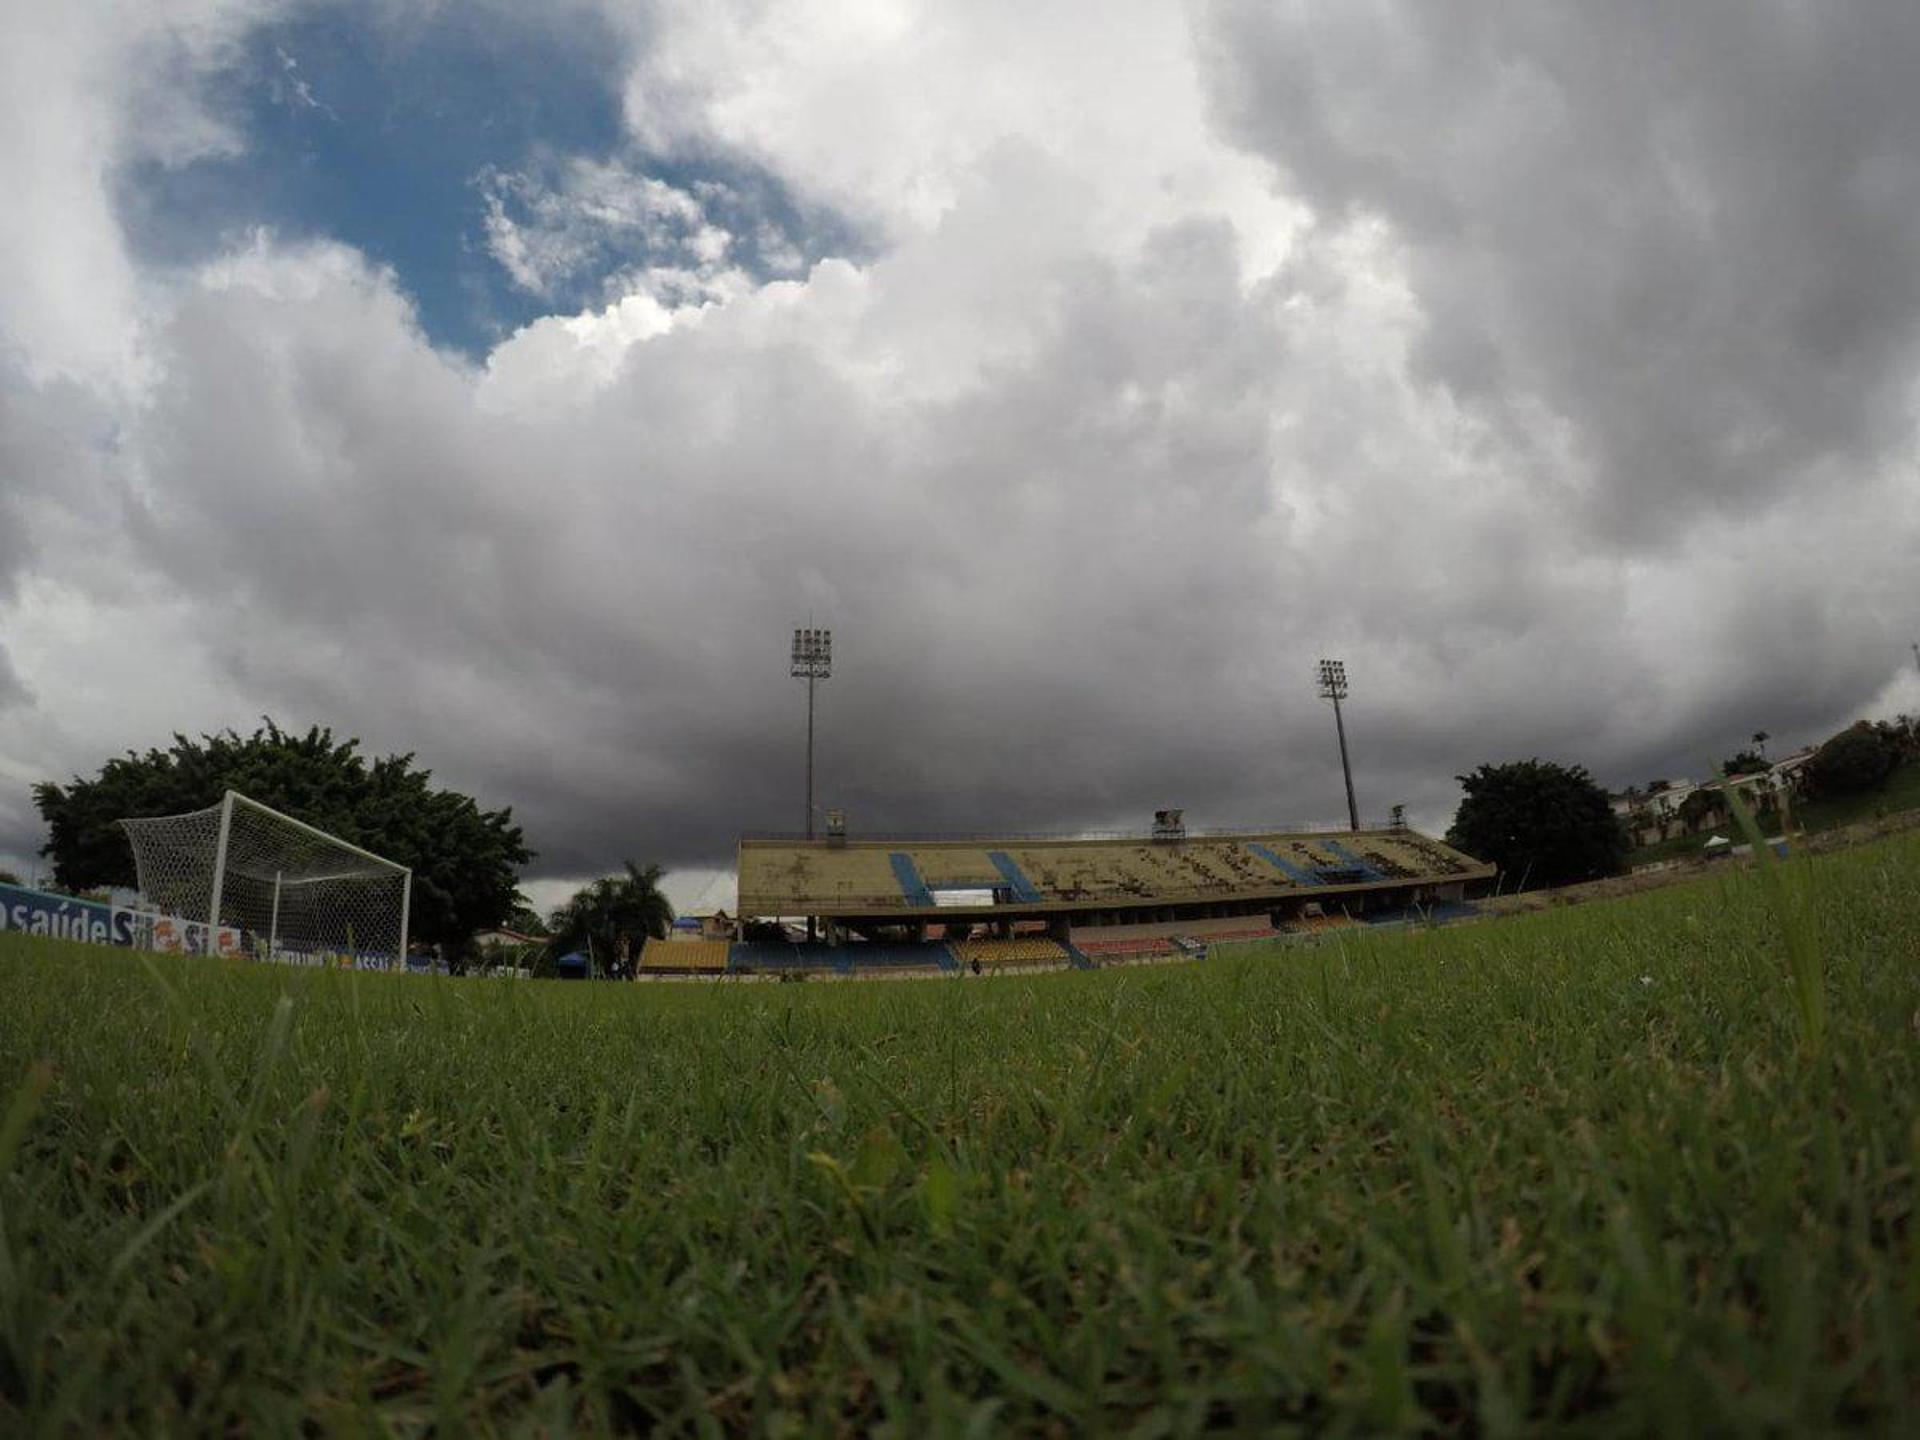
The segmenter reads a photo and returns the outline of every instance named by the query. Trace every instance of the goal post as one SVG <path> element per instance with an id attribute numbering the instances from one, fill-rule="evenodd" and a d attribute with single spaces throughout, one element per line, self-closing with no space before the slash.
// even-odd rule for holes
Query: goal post
<path id="1" fill-rule="evenodd" d="M 412 872 L 406 867 L 229 789 L 218 804 L 178 815 L 121 819 L 133 851 L 139 890 L 150 910 L 190 926 L 203 926 L 207 951 L 233 947 L 260 958 L 307 963 L 337 962 L 376 967 L 404 966 L 410 914 Z"/>

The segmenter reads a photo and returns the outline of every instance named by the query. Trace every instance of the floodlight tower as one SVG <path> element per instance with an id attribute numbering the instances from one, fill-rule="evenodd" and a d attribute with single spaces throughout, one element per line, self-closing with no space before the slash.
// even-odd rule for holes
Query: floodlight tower
<path id="1" fill-rule="evenodd" d="M 807 726 L 805 835 L 810 840 L 814 834 L 813 771 L 815 715 L 815 683 L 831 677 L 831 632 L 828 628 L 795 628 L 793 636 L 790 676 L 807 680 Z"/>
<path id="2" fill-rule="evenodd" d="M 1336 721 L 1351 829 L 1356 832 L 1360 829 L 1342 713 L 1341 702 L 1348 696 L 1349 690 L 1344 661 L 1322 659 L 1318 664 L 1319 695 L 1332 701 Z"/>

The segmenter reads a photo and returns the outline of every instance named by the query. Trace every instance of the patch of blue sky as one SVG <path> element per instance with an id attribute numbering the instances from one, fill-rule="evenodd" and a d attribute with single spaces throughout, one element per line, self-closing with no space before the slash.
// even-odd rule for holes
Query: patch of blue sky
<path id="1" fill-rule="evenodd" d="M 193 264 L 261 225 L 286 238 L 328 238 L 347 243 L 393 271 L 433 343 L 475 356 L 532 318 L 604 302 L 619 276 L 661 262 L 659 230 L 617 224 L 576 237 L 573 264 L 557 268 L 537 289 L 514 277 L 488 246 L 489 202 L 511 213 L 578 159 L 700 196 L 715 223 L 742 236 L 731 258 L 750 274 L 780 273 L 829 253 L 858 254 L 858 239 L 830 216 L 803 213 L 770 178 L 725 161 L 661 163 L 628 151 L 619 108 L 625 53 L 621 41 L 590 13 L 492 9 L 482 16 L 450 6 L 425 7 L 400 18 L 387 8 L 326 6 L 256 30 L 230 69 L 211 79 L 208 101 L 243 141 L 240 153 L 174 166 L 140 163 L 119 178 L 118 202 L 129 241 L 142 260 L 162 264 Z"/>

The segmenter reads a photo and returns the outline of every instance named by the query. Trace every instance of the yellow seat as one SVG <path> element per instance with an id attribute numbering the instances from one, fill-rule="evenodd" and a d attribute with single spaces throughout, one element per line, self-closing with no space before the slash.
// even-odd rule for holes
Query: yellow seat
<path id="1" fill-rule="evenodd" d="M 727 969 L 729 943 L 723 940 L 672 940 L 650 939 L 642 952 L 640 967 L 641 971 L 677 971 L 718 972 Z"/>
<path id="2" fill-rule="evenodd" d="M 990 939 L 957 941 L 951 945 L 957 959 L 964 965 L 979 964 L 983 967 L 992 966 L 1038 964 L 1065 964 L 1068 959 L 1067 952 L 1058 942 L 1041 937 L 1021 937 L 1007 940 Z"/>

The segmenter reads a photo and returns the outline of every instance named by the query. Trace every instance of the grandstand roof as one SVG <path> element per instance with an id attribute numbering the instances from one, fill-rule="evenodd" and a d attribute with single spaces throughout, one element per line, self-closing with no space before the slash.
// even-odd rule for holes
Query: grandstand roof
<path id="1" fill-rule="evenodd" d="M 739 913 L 745 917 L 800 916 L 916 920 L 990 910 L 996 917 L 1195 903 L 1334 899 L 1343 893 L 1490 879 L 1495 869 L 1415 831 L 1381 830 L 1328 833 L 1270 832 L 1179 839 L 965 839 L 864 840 L 742 839 L 738 851 Z"/>

